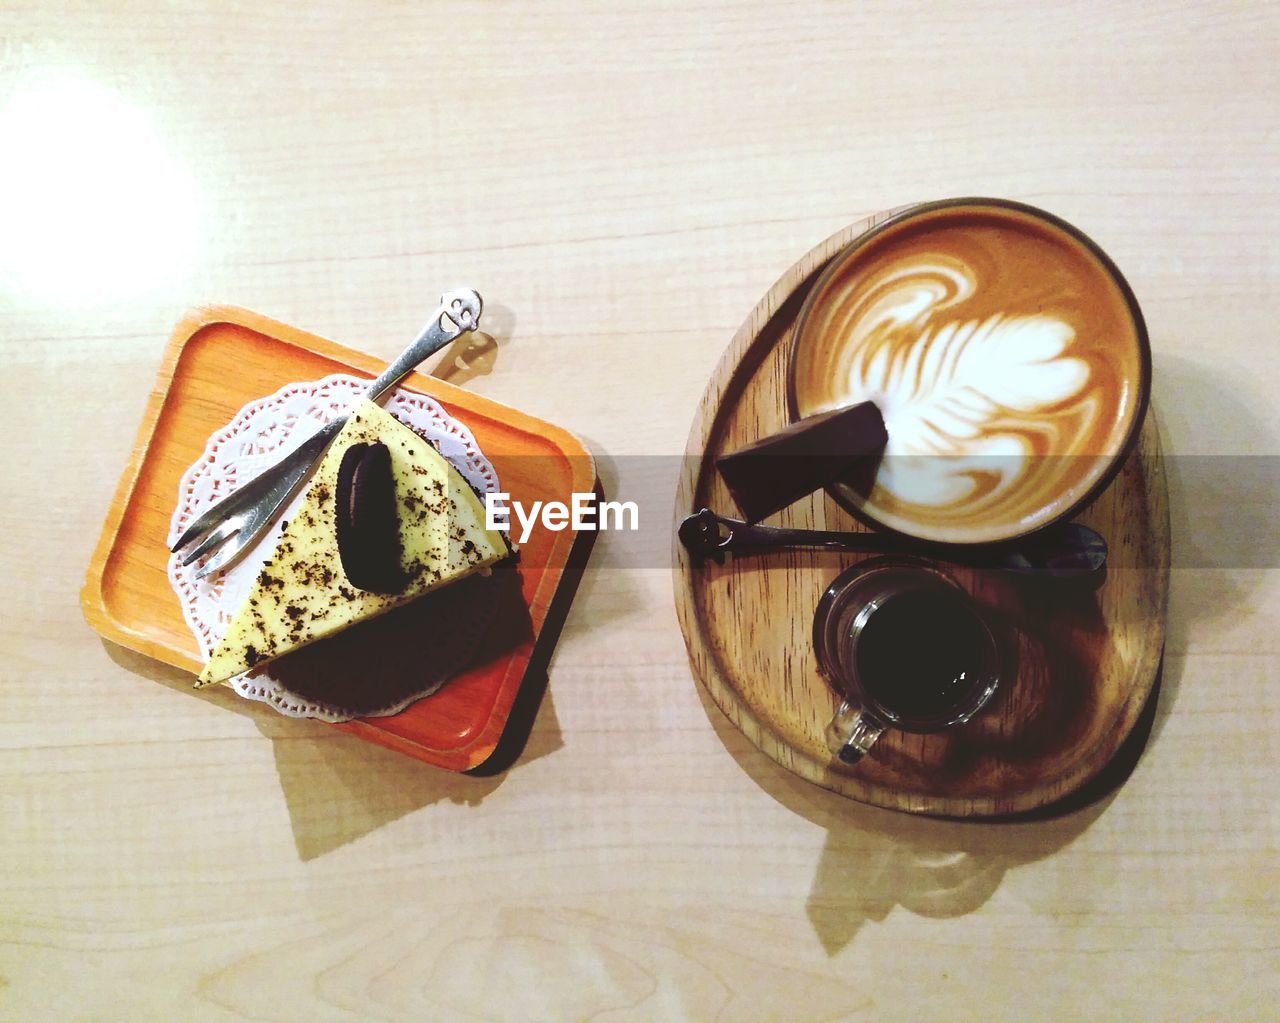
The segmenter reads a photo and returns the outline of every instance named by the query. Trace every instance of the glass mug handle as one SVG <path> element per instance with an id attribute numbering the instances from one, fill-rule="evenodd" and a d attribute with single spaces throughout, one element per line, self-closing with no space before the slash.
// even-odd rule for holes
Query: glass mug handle
<path id="1" fill-rule="evenodd" d="M 827 745 L 838 762 L 847 765 L 854 765 L 866 755 L 887 726 L 866 710 L 852 705 L 848 700 L 844 700 L 826 729 Z"/>

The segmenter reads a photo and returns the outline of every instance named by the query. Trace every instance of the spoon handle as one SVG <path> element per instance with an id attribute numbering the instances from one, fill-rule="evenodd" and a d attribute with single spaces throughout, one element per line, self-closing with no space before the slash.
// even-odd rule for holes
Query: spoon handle
<path id="1" fill-rule="evenodd" d="M 780 549 L 815 548 L 852 552 L 881 551 L 888 553 L 901 553 L 908 550 L 919 551 L 925 546 L 918 543 L 904 542 L 902 537 L 880 534 L 799 529 L 756 525 L 716 516 L 716 524 L 728 530 L 727 538 L 716 546 L 718 550 L 728 553 L 746 553 Z"/>
<path id="2" fill-rule="evenodd" d="M 925 553 L 935 550 L 934 545 L 893 534 L 813 530 L 756 525 L 718 515 L 705 508 L 681 522 L 678 535 L 690 552 L 715 558 L 731 553 L 755 553 L 773 550 L 804 548 L 830 549 L 850 552 Z M 948 549 L 948 555 L 956 553 Z"/>
<path id="3" fill-rule="evenodd" d="M 981 568 L 996 568 L 1044 578 L 1090 580 L 1100 583 L 1105 573 L 1107 546 L 1101 535 L 1076 523 L 1059 524 L 1010 544 L 963 547 L 933 543 L 895 534 L 866 532 L 860 533 L 796 529 L 755 525 L 721 516 L 705 508 L 683 520 L 678 529 L 679 539 L 692 554 L 722 562 L 727 553 L 759 553 L 773 550 L 811 548 L 890 554 L 914 554 Z"/>

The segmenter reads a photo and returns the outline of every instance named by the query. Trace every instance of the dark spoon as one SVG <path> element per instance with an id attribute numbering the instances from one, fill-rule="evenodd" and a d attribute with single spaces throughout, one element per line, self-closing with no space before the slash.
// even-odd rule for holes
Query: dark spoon
<path id="1" fill-rule="evenodd" d="M 932 543 L 894 534 L 804 530 L 754 525 L 721 516 L 705 508 L 683 520 L 678 529 L 679 539 L 692 554 L 723 563 L 725 553 L 746 554 L 798 548 L 821 548 L 855 552 L 919 555 L 971 566 L 1005 570 L 1039 578 L 1068 580 L 1099 585 L 1105 576 L 1107 544 L 1100 534 L 1078 523 L 1059 523 L 1014 541 L 997 545 L 963 546 Z"/>

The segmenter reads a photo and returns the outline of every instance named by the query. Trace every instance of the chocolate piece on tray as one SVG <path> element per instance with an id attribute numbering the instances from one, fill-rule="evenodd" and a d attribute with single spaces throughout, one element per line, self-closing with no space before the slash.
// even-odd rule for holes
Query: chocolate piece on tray
<path id="1" fill-rule="evenodd" d="M 868 401 L 808 417 L 781 431 L 716 460 L 716 466 L 747 521 L 754 522 L 835 481 L 848 478 L 859 466 L 859 461 L 878 456 L 887 442 L 887 435 L 881 413 L 874 403 Z"/>

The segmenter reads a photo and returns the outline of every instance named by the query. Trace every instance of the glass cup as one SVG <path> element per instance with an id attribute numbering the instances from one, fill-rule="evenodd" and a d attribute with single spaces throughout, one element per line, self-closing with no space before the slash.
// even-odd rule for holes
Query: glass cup
<path id="1" fill-rule="evenodd" d="M 937 732 L 965 723 L 984 706 L 998 688 L 1000 655 L 993 634 L 977 605 L 957 581 L 928 561 L 907 557 L 881 557 L 858 563 L 835 579 L 818 601 L 812 636 L 821 673 L 843 701 L 826 730 L 827 744 L 837 763 L 851 766 L 865 756 L 885 729 L 890 727 L 917 733 Z"/>

